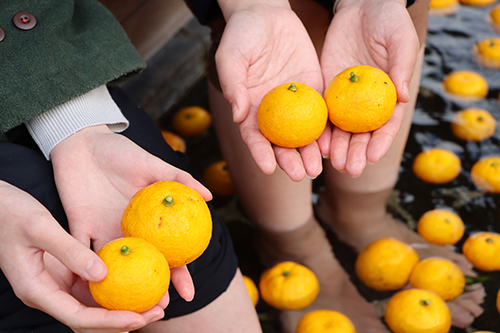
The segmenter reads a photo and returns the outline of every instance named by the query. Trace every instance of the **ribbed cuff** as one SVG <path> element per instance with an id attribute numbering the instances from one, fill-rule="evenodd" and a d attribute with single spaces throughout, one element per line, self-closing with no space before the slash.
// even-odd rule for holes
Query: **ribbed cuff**
<path id="1" fill-rule="evenodd" d="M 105 86 L 101 86 L 85 94 L 56 107 L 36 117 L 29 120 L 25 124 L 29 132 L 43 153 L 47 160 L 50 160 L 50 154 L 53 148 L 59 143 L 71 135 L 84 128 L 97 125 L 106 124 L 114 132 L 122 132 L 128 127 L 129 123 L 113 100 Z"/>

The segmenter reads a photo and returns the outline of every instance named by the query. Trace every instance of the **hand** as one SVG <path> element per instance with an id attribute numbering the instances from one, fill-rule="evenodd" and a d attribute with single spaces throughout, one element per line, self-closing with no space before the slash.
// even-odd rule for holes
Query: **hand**
<path id="1" fill-rule="evenodd" d="M 87 247 L 93 246 L 96 251 L 109 241 L 123 236 L 120 225 L 123 212 L 132 196 L 142 188 L 160 180 L 173 180 L 188 186 L 200 193 L 205 200 L 211 200 L 211 193 L 189 174 L 170 165 L 150 154 L 124 136 L 111 132 L 105 124 L 86 128 L 74 134 L 56 146 L 51 153 L 56 183 L 68 221 L 71 234 Z M 194 297 L 194 288 L 188 269 L 184 266 L 171 270 L 171 279 L 181 297 L 189 301 Z"/>
<path id="2" fill-rule="evenodd" d="M 322 170 L 322 153 L 329 155 L 329 132 L 310 145 L 297 149 L 290 149 L 274 146 L 260 132 L 257 122 L 257 110 L 262 97 L 269 91 L 279 85 L 294 81 L 307 84 L 321 93 L 323 89 L 322 77 L 317 54 L 307 32 L 299 19 L 290 8 L 286 1 L 284 6 L 256 4 L 240 8 L 230 13 L 225 9 L 224 4 L 220 1 L 227 23 L 221 42 L 216 54 L 216 62 L 219 78 L 224 96 L 232 107 L 234 120 L 238 125 L 243 140 L 248 147 L 255 161 L 264 173 L 269 174 L 273 173 L 277 164 L 289 175 L 292 180 L 299 181 L 307 174 L 311 177 L 316 177 Z"/>
<path id="3" fill-rule="evenodd" d="M 68 234 L 42 205 L 27 193 L 5 182 L 0 181 L 0 222 L 2 229 L 0 236 L 0 267 L 11 284 L 16 295 L 27 305 L 45 312 L 78 332 L 99 333 L 135 330 L 161 318 L 163 314 L 163 309 L 168 303 L 168 298 L 164 298 L 157 306 L 141 314 L 125 311 L 110 311 L 100 308 L 87 306 L 73 297 L 71 293 L 74 287 L 85 283 L 84 280 L 98 281 L 103 279 L 107 273 L 106 266 L 95 253 Z"/>
<path id="4" fill-rule="evenodd" d="M 405 105 L 409 100 L 409 83 L 413 74 L 419 48 L 419 42 L 415 27 L 401 0 L 341 0 L 339 6 L 326 35 L 324 47 L 321 56 L 321 64 L 326 87 L 336 74 L 349 67 L 362 64 L 377 67 L 388 73 L 396 88 L 398 100 L 393 115 L 386 124 L 379 129 L 370 133 L 353 134 L 334 127 L 332 134 L 331 149 L 330 153 L 332 166 L 339 171 L 347 171 L 351 176 L 356 177 L 360 175 L 367 163 L 375 163 L 386 154 L 399 130 L 403 120 Z"/>

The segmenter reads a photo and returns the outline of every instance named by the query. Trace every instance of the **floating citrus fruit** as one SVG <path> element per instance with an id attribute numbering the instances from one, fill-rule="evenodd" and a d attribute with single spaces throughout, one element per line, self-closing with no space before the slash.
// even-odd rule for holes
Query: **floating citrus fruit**
<path id="1" fill-rule="evenodd" d="M 479 63 L 487 68 L 497 69 L 500 68 L 500 37 L 491 37 L 482 40 L 475 44 L 473 51 L 473 54 L 475 58 Z"/>
<path id="2" fill-rule="evenodd" d="M 430 5 L 429 3 L 430 10 L 429 14 L 436 15 L 450 15 L 454 13 L 458 10 L 459 6 L 459 0 L 431 0 Z"/>
<path id="3" fill-rule="evenodd" d="M 304 266 L 294 262 L 286 261 L 277 264 L 264 272 L 261 276 L 259 283 L 259 287 L 261 296 L 264 301 L 275 308 L 282 310 L 297 310 L 305 308 L 311 304 L 316 298 L 319 292 L 319 282 L 316 276 L 311 270 Z"/>
<path id="4" fill-rule="evenodd" d="M 204 183 L 210 191 L 218 195 L 225 196 L 234 194 L 235 190 L 232 178 L 227 167 L 226 161 L 222 160 L 213 163 L 208 166 L 204 171 L 202 176 Z"/>
<path id="5" fill-rule="evenodd" d="M 386 322 L 393 333 L 449 333 L 451 326 L 451 313 L 445 301 L 438 295 L 431 291 L 415 288 L 400 291 L 390 298 L 387 304 L 384 317 Z"/>
<path id="6" fill-rule="evenodd" d="M 500 4 L 498 4 L 491 9 L 489 15 L 489 19 L 494 30 L 495 30 L 500 33 Z"/>
<path id="7" fill-rule="evenodd" d="M 424 213 L 417 222 L 417 232 L 428 242 L 440 245 L 454 245 L 461 239 L 464 233 L 464 223 L 458 214 L 447 209 L 434 209 Z"/>
<path id="8" fill-rule="evenodd" d="M 186 151 L 186 144 L 183 138 L 176 134 L 170 131 L 162 130 L 162 135 L 165 140 L 173 150 L 178 151 L 185 153 Z"/>
<path id="9" fill-rule="evenodd" d="M 412 270 L 419 260 L 417 252 L 410 246 L 400 241 L 390 238 L 382 238 L 370 244 L 359 253 L 355 262 L 355 271 L 360 280 L 369 287 L 381 291 L 394 291 L 403 288 L 408 282 Z"/>
<path id="10" fill-rule="evenodd" d="M 461 71 L 456 71 L 449 74 L 443 79 L 443 84 L 446 91 L 453 95 L 461 97 L 466 100 L 470 100 L 479 99 L 486 97 L 489 91 L 489 87 L 487 82 L 482 75 L 472 71 L 463 70 Z"/>
<path id="11" fill-rule="evenodd" d="M 488 6 L 494 3 L 497 0 L 460 0 L 461 3 L 465 5 L 482 7 L 484 6 Z"/>
<path id="12" fill-rule="evenodd" d="M 442 184 L 450 182 L 460 175 L 461 167 L 461 162 L 457 155 L 447 149 L 439 148 L 433 148 L 420 152 L 415 158 L 412 167 L 414 174 L 425 182 L 432 184 Z"/>
<path id="13" fill-rule="evenodd" d="M 111 310 L 126 310 L 140 313 L 150 309 L 160 301 L 168 290 L 170 279 L 170 271 L 167 261 L 160 251 L 152 244 L 142 239 L 131 237 L 127 237 L 114 240 L 104 245 L 97 253 L 106 265 L 108 270 L 106 277 L 98 282 L 89 281 L 89 289 L 96 302 L 105 308 Z"/>
<path id="14" fill-rule="evenodd" d="M 500 193 L 500 156 L 492 156 L 483 158 L 474 163 L 472 167 L 470 172 L 471 178 L 474 184 L 479 188 L 486 192 L 496 193 Z"/>
<path id="15" fill-rule="evenodd" d="M 257 287 L 255 283 L 250 277 L 243 275 L 243 279 L 246 287 L 248 291 L 253 304 L 255 306 L 257 305 L 259 298 L 259 292 Z"/>
<path id="16" fill-rule="evenodd" d="M 176 112 L 173 116 L 171 120 L 171 125 L 174 131 L 180 135 L 184 137 L 189 138 L 202 134 L 210 128 L 212 122 L 212 118 L 210 113 L 205 109 L 199 106 L 191 106 L 182 108 Z"/>
<path id="17" fill-rule="evenodd" d="M 446 301 L 451 301 L 458 297 L 464 290 L 466 280 L 464 275 L 460 268 L 454 263 L 448 259 L 435 257 L 430 257 L 420 261 L 414 268 L 410 276 L 409 281 L 412 287 L 434 291 Z"/>
<path id="18" fill-rule="evenodd" d="M 488 272 L 491 271 L 500 271 L 500 234 L 492 232 L 483 231 L 470 235 L 463 244 L 462 251 L 465 256 L 473 265 L 477 269 Z"/>
<path id="19" fill-rule="evenodd" d="M 357 333 L 354 326 L 350 319 L 343 314 L 339 312 L 331 310 L 314 310 L 304 315 L 300 320 L 297 326 L 295 333 Z"/>
<path id="20" fill-rule="evenodd" d="M 452 119 L 451 126 L 452 133 L 458 138 L 462 140 L 470 140 L 475 142 L 479 142 L 488 139 L 495 133 L 496 127 L 496 120 L 488 111 L 478 108 L 467 108 L 456 113 Z"/>
<path id="21" fill-rule="evenodd" d="M 289 148 L 296 148 L 308 145 L 318 139 L 326 126 L 328 118 L 328 112 L 324 99 L 316 90 L 302 83 L 295 82 L 281 85 L 271 90 L 263 97 L 259 106 L 257 118 L 259 128 L 263 135 L 271 142 L 279 146 Z"/>
<path id="22" fill-rule="evenodd" d="M 377 68 L 366 65 L 360 65 L 352 67 L 346 69 L 334 77 L 328 86 L 325 92 L 325 100 L 328 107 L 329 117 L 330 121 L 336 126 L 347 132 L 357 133 L 373 131 L 379 128 L 389 120 L 393 113 L 397 100 L 396 90 L 394 85 L 389 76 L 383 71 Z"/>
<path id="23" fill-rule="evenodd" d="M 199 193 L 187 186 L 174 181 L 159 181 L 138 191 L 131 199 L 124 212 L 121 223 L 122 232 L 124 236 L 131 236 L 145 239 L 157 247 L 165 256 L 171 268 L 178 267 L 190 263 L 201 255 L 205 250 L 210 242 L 212 231 L 212 225 L 211 214 L 206 203 Z"/>

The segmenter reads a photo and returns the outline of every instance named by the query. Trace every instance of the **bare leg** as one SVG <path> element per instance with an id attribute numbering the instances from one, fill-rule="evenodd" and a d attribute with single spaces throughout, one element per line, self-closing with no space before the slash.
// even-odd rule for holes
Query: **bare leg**
<path id="1" fill-rule="evenodd" d="M 197 333 L 230 332 L 257 333 L 262 331 L 256 312 L 245 285 L 240 271 L 238 270 L 227 290 L 214 301 L 205 307 L 191 314 L 164 321 L 155 322 L 138 331 L 141 333 L 161 333 L 170 332 Z"/>

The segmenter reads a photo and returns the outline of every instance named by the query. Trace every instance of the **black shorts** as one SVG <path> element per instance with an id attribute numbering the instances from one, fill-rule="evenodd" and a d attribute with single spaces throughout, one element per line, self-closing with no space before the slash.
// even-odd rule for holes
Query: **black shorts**
<path id="1" fill-rule="evenodd" d="M 188 265 L 195 287 L 195 296 L 192 302 L 185 302 L 178 294 L 171 283 L 169 290 L 170 302 L 165 311 L 165 319 L 182 316 L 197 311 L 210 303 L 225 291 L 234 277 L 238 264 L 229 233 L 221 220 L 217 217 L 209 203 L 213 219 L 213 235 L 207 250 L 196 260 Z M 46 160 L 24 127 L 17 128 L 18 134 L 13 142 L 0 142 L 0 179 L 18 187 L 29 193 L 42 203 L 68 232 L 68 223 L 55 186 L 51 162 Z M 200 177 L 190 164 L 187 156 L 171 149 L 163 138 L 160 131 L 146 113 L 129 100 L 119 88 L 112 88 L 110 93 L 130 123 L 129 128 L 122 133 L 150 153 L 159 157 L 168 163 L 188 172 L 201 181 Z M 0 332 L 19 333 L 52 333 L 73 332 L 71 329 L 43 312 L 26 306 L 15 295 L 4 274 L 0 271 Z"/>

